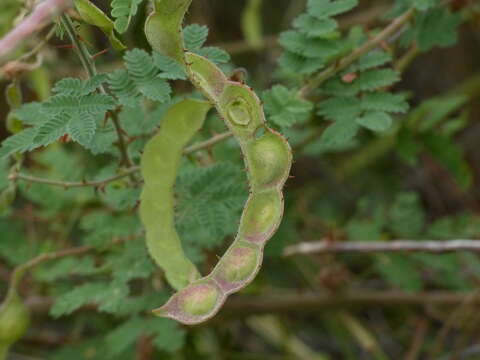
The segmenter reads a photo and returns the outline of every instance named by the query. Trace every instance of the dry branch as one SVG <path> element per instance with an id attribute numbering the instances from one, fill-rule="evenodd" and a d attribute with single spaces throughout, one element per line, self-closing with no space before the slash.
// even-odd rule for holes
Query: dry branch
<path id="1" fill-rule="evenodd" d="M 447 241 L 439 240 L 420 241 L 408 240 L 402 240 L 379 242 L 335 242 L 323 240 L 315 242 L 305 242 L 289 246 L 285 248 L 283 255 L 288 256 L 299 254 L 326 253 L 360 253 L 405 252 L 418 252 L 441 253 L 461 251 L 467 251 L 480 252 L 480 240 L 451 240 Z"/>

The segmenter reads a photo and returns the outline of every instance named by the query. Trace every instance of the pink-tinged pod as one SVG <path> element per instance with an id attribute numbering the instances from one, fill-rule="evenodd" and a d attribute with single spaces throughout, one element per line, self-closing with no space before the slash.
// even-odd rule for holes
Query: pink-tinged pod
<path id="1" fill-rule="evenodd" d="M 278 228 L 283 214 L 283 196 L 281 190 L 289 174 L 292 158 L 290 146 L 284 137 L 267 126 L 261 102 L 255 93 L 245 84 L 228 79 L 217 66 L 204 57 L 185 51 L 180 55 L 178 49 L 184 42 L 177 36 L 172 36 L 171 24 L 181 24 L 184 14 L 183 10 L 172 12 L 177 0 L 162 0 L 156 2 L 156 15 L 151 15 L 146 27 L 152 47 L 157 51 L 175 58 L 183 64 L 191 82 L 215 107 L 224 122 L 239 143 L 245 162 L 250 188 L 250 194 L 241 217 L 239 230 L 235 240 L 210 274 L 192 282 L 172 296 L 165 305 L 153 312 L 157 315 L 169 317 L 185 324 L 197 324 L 210 318 L 218 312 L 228 295 L 245 287 L 253 280 L 261 267 L 264 246 Z M 181 26 L 176 29 L 181 35 Z M 157 33 L 163 34 L 157 37 Z"/>
<path id="2" fill-rule="evenodd" d="M 236 245 L 232 246 L 222 258 L 212 273 L 213 278 L 224 292 L 228 294 L 234 292 L 243 287 L 253 279 L 261 266 L 262 256 L 262 247 L 254 246 L 245 242 L 236 242 Z"/>
<path id="3" fill-rule="evenodd" d="M 225 300 L 225 295 L 217 285 L 211 280 L 200 279 L 181 290 L 171 297 L 167 303 L 158 309 L 153 310 L 154 314 L 159 316 L 172 318 L 184 324 L 191 325 L 197 324 L 206 320 L 216 313 Z"/>

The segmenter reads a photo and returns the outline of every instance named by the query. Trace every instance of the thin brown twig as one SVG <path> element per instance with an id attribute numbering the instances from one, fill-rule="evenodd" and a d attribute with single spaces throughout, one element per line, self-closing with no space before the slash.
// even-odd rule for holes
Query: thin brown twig
<path id="1" fill-rule="evenodd" d="M 29 182 L 61 187 L 66 189 L 70 188 L 87 187 L 100 187 L 112 182 L 140 171 L 140 166 L 133 166 L 124 170 L 119 174 L 101 180 L 83 181 L 66 181 L 42 178 L 20 173 L 12 173 L 9 177 L 10 182 L 20 180 Z M 190 146 L 184 149 L 184 155 L 191 154 L 191 153 L 209 148 L 218 143 L 232 136 L 232 132 L 225 132 L 213 136 L 207 140 Z"/>
<path id="2" fill-rule="evenodd" d="M 136 166 L 123 170 L 123 172 L 114 176 L 102 180 L 90 181 L 74 181 L 76 182 L 68 181 L 53 180 L 42 178 L 36 177 L 24 174 L 18 173 L 13 173 L 9 176 L 9 180 L 14 181 L 21 180 L 33 183 L 37 183 L 68 188 L 85 187 L 90 186 L 95 187 L 99 187 L 127 176 L 140 170 L 140 167 Z"/>
<path id="3" fill-rule="evenodd" d="M 414 333 L 412 335 L 412 339 L 411 344 L 403 360 L 417 360 L 420 354 L 427 332 L 429 324 L 429 321 L 427 317 L 423 317 L 418 319 Z"/>
<path id="4" fill-rule="evenodd" d="M 205 141 L 195 144 L 192 145 L 184 149 L 184 154 L 188 154 L 211 147 L 219 142 L 220 142 L 234 135 L 233 134 L 233 133 L 229 131 L 223 133 L 217 134 L 213 136 L 209 139 Z"/>
<path id="5" fill-rule="evenodd" d="M 325 81 L 350 65 L 362 56 L 375 48 L 397 32 L 402 29 L 403 26 L 411 20 L 415 13 L 415 9 L 410 9 L 395 19 L 377 35 L 368 41 L 363 45 L 338 61 L 336 63 L 322 71 L 308 80 L 306 84 L 299 90 L 299 94 L 301 97 L 305 97 L 318 87 Z"/>
<path id="6" fill-rule="evenodd" d="M 48 253 L 42 254 L 32 259 L 27 262 L 16 267 L 13 272 L 10 278 L 9 293 L 8 291 L 7 298 L 11 292 L 15 292 L 25 273 L 31 269 L 45 262 L 69 256 L 80 255 L 94 250 L 94 247 L 90 246 L 82 246 L 80 247 L 71 248 Z"/>
<path id="7" fill-rule="evenodd" d="M 334 242 L 326 240 L 312 242 L 305 242 L 289 246 L 284 249 L 283 256 L 290 256 L 299 254 L 342 253 L 362 253 L 366 254 L 379 253 L 406 252 L 418 252 L 441 253 L 461 251 L 467 251 L 480 252 L 480 240 L 450 240 L 446 241 L 438 240 L 421 241 L 409 240 L 400 240 L 380 242 L 381 241 L 359 242 Z"/>

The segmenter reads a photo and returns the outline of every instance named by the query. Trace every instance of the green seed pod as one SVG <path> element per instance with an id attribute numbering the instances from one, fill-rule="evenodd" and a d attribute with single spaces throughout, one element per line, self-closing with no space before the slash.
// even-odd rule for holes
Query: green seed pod
<path id="1" fill-rule="evenodd" d="M 23 98 L 19 82 L 18 80 L 15 80 L 6 87 L 5 93 L 7 102 L 10 108 L 10 111 L 7 116 L 6 121 L 6 125 L 7 129 L 10 133 L 15 134 L 22 130 L 23 130 L 23 126 L 22 121 L 13 115 L 13 111 L 21 106 Z"/>
<path id="2" fill-rule="evenodd" d="M 7 129 L 10 133 L 15 134 L 19 132 L 24 129 L 22 121 L 11 112 L 7 115 L 6 122 L 6 127 Z"/>
<path id="3" fill-rule="evenodd" d="M 277 189 L 273 188 L 250 196 L 245 207 L 241 221 L 239 233 L 247 240 L 256 243 L 262 243 L 269 239 L 277 228 L 281 220 L 283 213 L 283 201 L 282 194 Z"/>
<path id="4" fill-rule="evenodd" d="M 0 307 L 0 360 L 5 357 L 9 347 L 23 336 L 28 329 L 30 318 L 30 314 L 26 306 L 25 306 L 15 290 L 11 290 L 4 302 Z"/>
<path id="5" fill-rule="evenodd" d="M 250 195 L 241 217 L 239 231 L 234 241 L 211 273 L 203 278 L 192 281 L 188 286 L 174 294 L 165 305 L 154 311 L 155 315 L 169 317 L 185 324 L 195 324 L 205 321 L 216 314 L 228 295 L 243 288 L 253 280 L 261 265 L 265 243 L 274 234 L 280 223 L 283 213 L 283 196 L 281 190 L 289 174 L 292 158 L 290 146 L 282 136 L 267 126 L 261 102 L 252 89 L 241 82 L 237 82 L 227 78 L 217 66 L 202 56 L 184 51 L 181 27 L 184 15 L 191 0 L 163 0 L 155 2 L 155 12 L 149 16 L 145 26 L 147 37 L 154 50 L 171 57 L 183 64 L 191 82 L 214 106 L 240 145 L 244 158 L 250 185 Z M 157 146 L 155 151 L 158 160 L 151 159 L 151 164 L 144 170 L 145 182 L 144 193 L 152 194 L 156 191 L 171 194 L 173 183 L 172 177 L 177 171 L 165 165 L 165 157 L 170 164 L 172 155 L 163 153 L 174 147 L 177 136 L 183 136 L 180 129 L 177 133 L 170 132 L 170 137 L 162 147 Z M 150 197 L 145 195 L 141 202 L 146 204 L 141 213 L 145 224 L 159 223 L 163 217 L 170 218 L 173 201 L 166 197 L 162 203 L 154 204 Z M 174 257 L 182 249 L 176 248 L 167 255 L 167 250 L 172 245 L 159 244 L 155 246 L 164 250 L 154 255 L 160 265 L 162 257 Z M 170 171 L 169 182 L 152 181 L 154 174 Z M 168 231 L 163 227 L 154 231 L 163 232 Z M 168 229 L 173 228 L 173 223 L 168 223 Z M 149 243 L 147 226 L 147 244 Z"/>
<path id="6" fill-rule="evenodd" d="M 184 63 L 184 47 L 183 38 L 181 32 L 181 27 L 184 14 L 187 10 L 192 0 L 154 0 L 155 10 L 147 19 L 145 25 L 145 33 L 146 37 L 153 49 L 164 55 L 171 57 L 181 63 Z"/>
<path id="7" fill-rule="evenodd" d="M 7 103 L 12 110 L 17 108 L 21 106 L 23 97 L 21 91 L 20 85 L 18 81 L 16 80 L 15 80 L 7 86 L 5 91 Z"/>
<path id="8" fill-rule="evenodd" d="M 185 53 L 185 60 L 188 65 L 189 74 L 192 82 L 209 98 L 216 98 L 222 94 L 227 83 L 227 78 L 222 71 L 205 58 L 196 54 L 190 53 Z"/>
<path id="9" fill-rule="evenodd" d="M 162 307 L 153 311 L 155 315 L 173 318 L 185 324 L 195 324 L 203 321 L 209 318 L 211 313 L 216 311 L 223 304 L 225 297 L 215 283 L 211 281 L 201 279 L 197 282 L 188 286 L 177 293 Z"/>
<path id="10" fill-rule="evenodd" d="M 224 292 L 228 294 L 234 292 L 243 287 L 254 278 L 260 267 L 260 264 L 262 260 L 262 249 L 254 245 L 240 241 L 236 241 L 234 246 L 232 246 L 222 258 L 212 273 L 212 276 Z"/>
<path id="11" fill-rule="evenodd" d="M 186 145 L 203 124 L 207 113 L 212 106 L 207 102 L 191 99 L 186 99 L 172 106 L 163 118 L 159 132 L 146 144 L 141 161 L 141 168 L 144 181 L 144 187 L 141 195 L 140 216 L 146 230 L 146 239 L 148 250 L 155 261 L 165 272 L 168 281 L 177 290 L 181 289 L 200 276 L 196 268 L 184 253 L 174 222 L 174 195 L 173 188 L 178 171 L 183 150 Z"/>
<path id="12" fill-rule="evenodd" d="M 114 49 L 120 51 L 127 49 L 125 46 L 117 37 L 114 30 L 114 22 L 100 9 L 88 0 L 75 0 L 74 3 L 77 10 L 83 21 L 88 24 L 99 27 L 105 34 L 109 39 Z"/>
<path id="13" fill-rule="evenodd" d="M 246 152 L 249 154 L 248 158 L 250 161 L 248 165 L 250 169 L 252 182 L 254 186 L 274 185 L 277 183 L 284 183 L 288 176 L 290 166 L 291 152 L 290 148 L 280 134 L 270 131 L 259 138 L 247 144 Z"/>

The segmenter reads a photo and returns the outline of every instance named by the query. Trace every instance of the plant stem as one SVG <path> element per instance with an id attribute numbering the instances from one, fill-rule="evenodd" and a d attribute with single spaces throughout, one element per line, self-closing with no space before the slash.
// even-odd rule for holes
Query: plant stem
<path id="1" fill-rule="evenodd" d="M 140 171 L 140 166 L 132 166 L 124 170 L 119 174 L 102 180 L 90 181 L 65 181 L 41 178 L 19 173 L 12 173 L 9 177 L 9 181 L 14 181 L 21 180 L 33 183 L 37 183 L 61 187 L 67 189 L 69 188 L 86 187 L 90 186 L 95 187 L 100 187 L 108 183 L 112 182 Z M 184 149 L 184 155 L 191 154 L 191 153 L 209 148 L 218 143 L 232 136 L 232 132 L 223 132 L 225 133 L 218 134 L 205 141 L 193 145 Z"/>
<path id="2" fill-rule="evenodd" d="M 75 31 L 74 24 L 68 15 L 64 13 L 60 17 L 62 23 L 68 35 L 81 62 L 89 77 L 94 77 L 97 73 L 95 64 L 85 44 L 81 41 L 79 39 Z M 123 132 L 119 121 L 117 111 L 109 111 L 108 113 L 113 123 L 118 139 L 118 146 L 123 164 L 127 166 L 132 166 L 133 163 L 128 154 Z M 100 91 L 104 94 L 108 93 L 103 86 L 100 86 Z"/>
<path id="3" fill-rule="evenodd" d="M 211 147 L 219 142 L 220 142 L 234 135 L 233 134 L 233 133 L 229 131 L 223 133 L 217 134 L 213 136 L 209 139 L 203 142 L 201 142 L 197 144 L 192 145 L 184 149 L 184 154 L 188 154 Z"/>
<path id="4" fill-rule="evenodd" d="M 353 63 L 363 55 L 369 52 L 398 31 L 415 15 L 415 9 L 410 9 L 400 16 L 396 18 L 383 30 L 376 36 L 368 41 L 363 45 L 331 66 L 322 71 L 309 80 L 299 91 L 299 97 L 305 97 L 320 86 L 325 81 Z"/>
<path id="5" fill-rule="evenodd" d="M 395 70 L 399 72 L 399 73 L 403 73 L 417 56 L 421 52 L 416 44 L 412 45 L 409 50 L 396 62 L 394 66 Z"/>
<path id="6" fill-rule="evenodd" d="M 16 267 L 13 272 L 10 278 L 10 282 L 9 287 L 7 294 L 7 298 L 15 292 L 25 273 L 31 269 L 47 261 L 53 260 L 64 257 L 84 254 L 95 249 L 91 246 L 83 246 L 67 249 L 61 250 L 54 252 L 42 254 L 32 259 L 27 262 Z"/>
<path id="7" fill-rule="evenodd" d="M 36 177 L 31 176 L 19 173 L 14 173 L 10 175 L 9 180 L 13 181 L 20 180 L 30 182 L 62 187 L 65 188 L 71 188 L 92 186 L 93 187 L 99 187 L 122 178 L 130 175 L 140 170 L 140 167 L 136 166 L 126 169 L 120 174 L 102 180 L 94 181 L 83 181 L 73 182 L 67 181 L 53 180 Z"/>
<path id="8" fill-rule="evenodd" d="M 96 70 L 95 65 L 84 43 L 80 41 L 76 33 L 74 25 L 71 19 L 67 14 L 63 13 L 60 17 L 61 22 L 64 27 L 67 34 L 71 41 L 74 46 L 74 50 L 77 54 L 82 64 L 88 75 L 88 77 L 92 77 L 96 75 Z"/>

